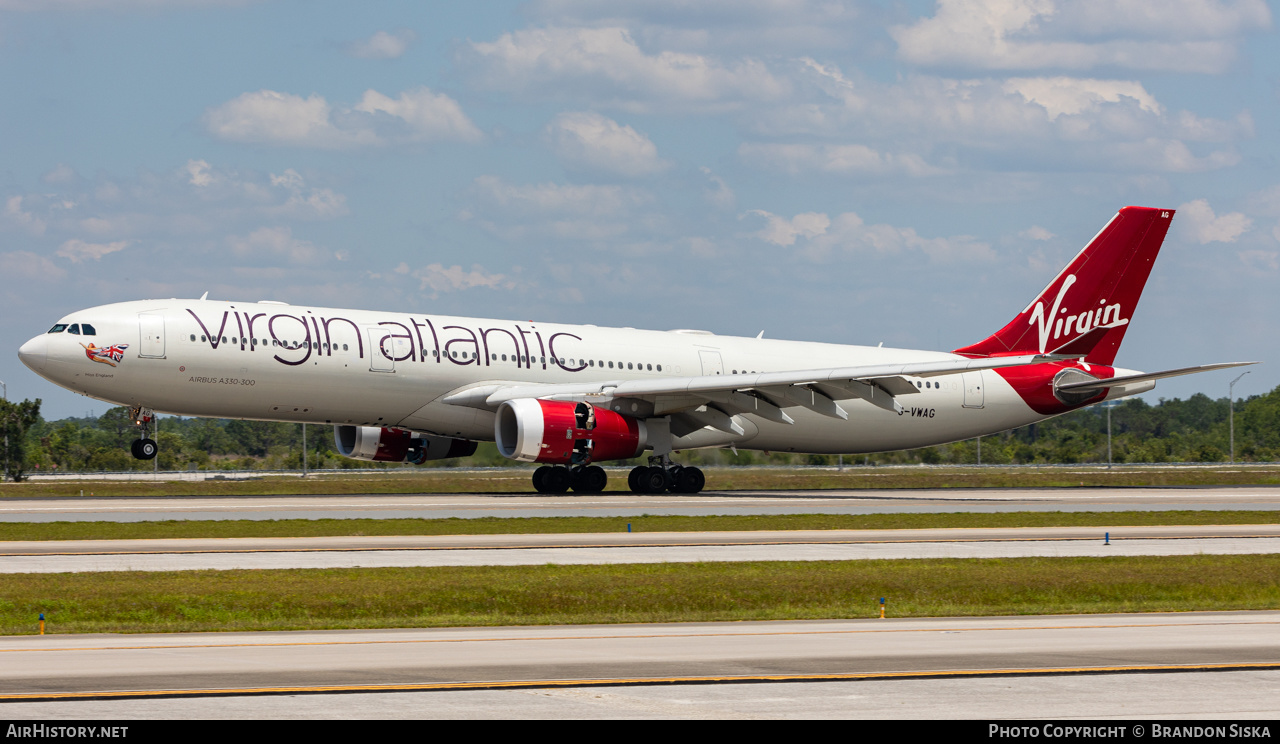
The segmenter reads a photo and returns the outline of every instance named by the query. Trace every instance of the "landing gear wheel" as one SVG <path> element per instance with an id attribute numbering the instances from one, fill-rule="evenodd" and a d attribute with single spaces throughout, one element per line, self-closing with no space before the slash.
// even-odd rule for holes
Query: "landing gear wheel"
<path id="1" fill-rule="evenodd" d="M 541 466 L 534 470 L 532 477 L 532 482 L 535 489 L 538 493 L 545 493 L 544 479 L 547 472 L 552 469 L 548 466 Z"/>
<path id="2" fill-rule="evenodd" d="M 633 493 L 645 493 L 640 479 L 647 474 L 648 468 L 644 466 L 637 466 L 631 470 L 628 476 L 628 486 Z"/>
<path id="3" fill-rule="evenodd" d="M 544 475 L 542 480 L 543 492 L 560 494 L 566 492 L 570 487 L 571 474 L 568 468 L 560 467 L 551 467 Z"/>
<path id="4" fill-rule="evenodd" d="M 152 460 L 158 455 L 158 445 L 154 440 L 143 438 L 145 439 L 136 440 L 131 446 L 132 455 L 137 459 L 142 460 Z"/>
<path id="5" fill-rule="evenodd" d="M 571 481 L 571 486 L 574 491 L 580 493 L 598 493 L 604 490 L 608 479 L 606 472 L 600 466 L 590 465 L 574 471 Z"/>
<path id="6" fill-rule="evenodd" d="M 670 488 L 671 484 L 669 474 L 664 468 L 655 466 L 644 469 L 647 470 L 639 480 L 646 493 L 664 493 Z"/>
<path id="7" fill-rule="evenodd" d="M 705 477 L 703 473 L 699 468 L 693 467 L 684 467 L 679 469 L 675 476 L 675 483 L 672 489 L 674 492 L 693 494 L 698 493 L 702 490 L 705 484 Z"/>

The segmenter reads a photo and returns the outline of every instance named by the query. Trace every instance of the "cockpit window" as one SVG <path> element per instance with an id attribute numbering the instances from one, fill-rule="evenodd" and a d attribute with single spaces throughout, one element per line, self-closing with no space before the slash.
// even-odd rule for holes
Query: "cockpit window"
<path id="1" fill-rule="evenodd" d="M 86 323 L 82 323 L 81 328 L 83 335 L 90 336 L 96 335 L 96 329 L 91 325 Z"/>
<path id="2" fill-rule="evenodd" d="M 56 324 L 46 333 L 60 333 L 65 331 L 67 327 L 67 324 Z"/>
<path id="3" fill-rule="evenodd" d="M 81 332 L 79 324 L 72 324 L 68 329 L 68 333 L 76 335 L 80 335 Z"/>

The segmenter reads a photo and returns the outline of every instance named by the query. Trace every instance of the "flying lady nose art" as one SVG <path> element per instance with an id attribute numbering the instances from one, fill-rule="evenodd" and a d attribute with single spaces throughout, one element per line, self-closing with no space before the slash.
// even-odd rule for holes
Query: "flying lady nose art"
<path id="1" fill-rule="evenodd" d="M 91 343 L 87 345 L 80 343 L 84 347 L 87 358 L 93 361 L 103 363 L 115 367 L 123 360 L 124 354 L 124 350 L 128 348 L 128 344 L 118 345 L 113 345 L 106 347 L 98 347 Z"/>

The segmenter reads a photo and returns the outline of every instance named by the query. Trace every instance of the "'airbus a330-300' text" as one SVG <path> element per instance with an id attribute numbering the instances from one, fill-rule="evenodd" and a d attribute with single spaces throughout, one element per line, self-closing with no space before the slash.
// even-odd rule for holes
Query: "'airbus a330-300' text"
<path id="1" fill-rule="evenodd" d="M 976 344 L 944 352 L 720 336 L 693 330 L 657 331 L 292 306 L 268 301 L 154 300 L 110 304 L 72 313 L 22 346 L 18 356 L 32 370 L 66 389 L 132 408 L 142 433 L 132 452 L 142 460 L 156 456 L 156 443 L 146 435 L 155 413 L 333 425 L 338 451 L 356 460 L 414 462 L 470 455 L 480 440 L 496 441 L 500 453 L 514 460 L 541 464 L 532 478 L 538 492 L 598 492 L 606 486 L 607 474 L 597 463 L 648 455 L 649 465 L 633 468 L 628 482 L 634 492 L 698 492 L 705 485 L 702 471 L 673 463 L 671 453 L 693 448 L 726 447 L 808 453 L 863 453 L 929 446 L 1001 432 L 1097 402 L 1149 391 L 1160 378 L 1238 365 L 1228 362 L 1145 374 L 1112 366 L 1174 212 L 1128 206 L 1120 211 L 1028 306 L 1003 328 Z"/>

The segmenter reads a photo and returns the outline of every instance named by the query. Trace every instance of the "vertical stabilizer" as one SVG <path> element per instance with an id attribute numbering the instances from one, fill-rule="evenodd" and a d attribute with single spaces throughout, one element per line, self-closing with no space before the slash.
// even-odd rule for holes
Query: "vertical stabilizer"
<path id="1" fill-rule="evenodd" d="M 1125 206 L 1024 310 L 1003 328 L 982 341 L 955 351 L 960 354 L 980 356 L 1055 352 L 1086 353 L 1086 362 L 1108 365 L 1113 362 L 1170 224 L 1175 210 Z"/>

